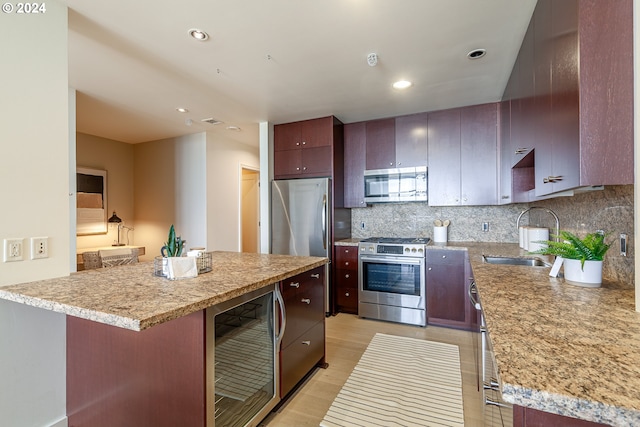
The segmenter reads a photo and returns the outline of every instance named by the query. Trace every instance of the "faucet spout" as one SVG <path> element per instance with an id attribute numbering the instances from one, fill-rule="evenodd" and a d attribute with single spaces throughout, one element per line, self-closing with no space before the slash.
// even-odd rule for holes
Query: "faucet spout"
<path id="1" fill-rule="evenodd" d="M 521 219 L 524 214 L 534 209 L 538 209 L 543 210 L 553 216 L 555 220 L 556 226 L 555 237 L 556 235 L 556 241 L 560 241 L 559 233 L 560 233 L 559 219 L 556 213 L 550 209 L 547 208 L 534 206 L 527 209 L 520 213 L 517 219 L 516 224 L 516 229 L 519 230 L 520 222 Z"/>

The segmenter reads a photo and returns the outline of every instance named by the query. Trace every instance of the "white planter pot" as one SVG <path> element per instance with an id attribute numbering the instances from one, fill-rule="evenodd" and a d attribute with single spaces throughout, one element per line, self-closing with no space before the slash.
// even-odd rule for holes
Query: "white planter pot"
<path id="1" fill-rule="evenodd" d="M 602 282 L 602 261 L 585 261 L 584 268 L 581 268 L 581 260 L 564 259 L 564 276 L 566 281 L 571 284 L 586 287 L 600 287 Z"/>

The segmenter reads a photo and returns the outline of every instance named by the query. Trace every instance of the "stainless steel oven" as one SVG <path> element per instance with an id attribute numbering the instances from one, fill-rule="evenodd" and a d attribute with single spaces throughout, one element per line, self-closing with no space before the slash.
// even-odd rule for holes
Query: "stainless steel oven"
<path id="1" fill-rule="evenodd" d="M 358 312 L 360 317 L 417 325 L 426 327 L 426 293 L 425 270 L 425 246 L 430 242 L 428 238 L 370 238 L 359 242 L 358 273 Z"/>

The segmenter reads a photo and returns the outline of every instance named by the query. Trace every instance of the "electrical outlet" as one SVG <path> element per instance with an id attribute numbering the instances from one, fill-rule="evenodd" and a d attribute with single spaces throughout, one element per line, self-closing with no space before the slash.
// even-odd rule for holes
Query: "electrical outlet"
<path id="1" fill-rule="evenodd" d="M 487 222 L 483 222 L 482 225 L 482 231 L 484 232 L 488 232 L 489 230 L 489 223 Z"/>
<path id="2" fill-rule="evenodd" d="M 31 240 L 31 259 L 33 260 L 35 259 L 48 258 L 48 237 L 33 237 L 29 240 Z"/>
<path id="3" fill-rule="evenodd" d="M 3 260 L 4 262 L 21 261 L 23 260 L 23 238 L 12 238 L 10 239 L 4 239 L 4 255 Z"/>

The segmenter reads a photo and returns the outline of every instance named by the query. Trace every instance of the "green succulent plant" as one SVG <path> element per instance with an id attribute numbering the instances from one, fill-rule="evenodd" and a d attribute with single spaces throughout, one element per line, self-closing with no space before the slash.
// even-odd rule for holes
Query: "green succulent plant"
<path id="1" fill-rule="evenodd" d="M 180 236 L 176 236 L 176 235 L 173 223 L 170 228 L 167 241 L 163 247 L 161 252 L 163 256 L 168 257 L 177 257 L 181 255 L 183 250 L 184 242 Z"/>
<path id="2" fill-rule="evenodd" d="M 546 243 L 547 247 L 530 253 L 534 254 L 551 255 L 559 256 L 566 259 L 580 260 L 582 269 L 586 260 L 602 261 L 605 254 L 611 245 L 605 242 L 605 235 L 599 232 L 587 234 L 583 239 L 578 238 L 577 236 L 567 231 L 560 231 L 559 235 L 552 235 L 552 237 L 558 237 L 559 241 L 552 240 L 540 241 L 540 243 Z"/>

